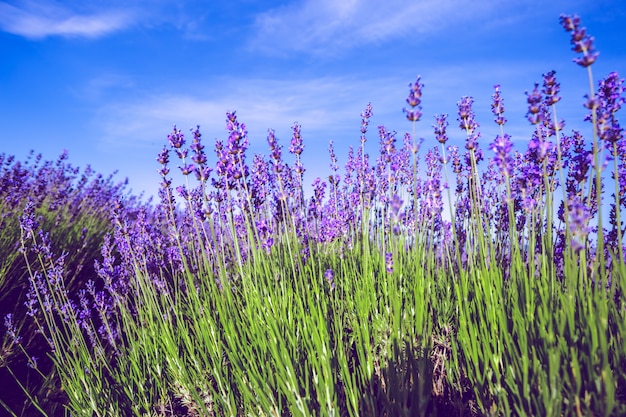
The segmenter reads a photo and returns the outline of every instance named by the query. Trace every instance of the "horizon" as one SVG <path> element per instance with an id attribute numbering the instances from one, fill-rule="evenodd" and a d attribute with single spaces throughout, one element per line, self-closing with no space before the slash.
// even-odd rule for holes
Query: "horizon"
<path id="1" fill-rule="evenodd" d="M 565 133 L 579 128 L 589 141 L 591 129 L 583 104 L 589 89 L 586 71 L 571 61 L 578 55 L 571 50 L 570 37 L 559 23 L 559 14 L 579 15 L 601 56 L 592 67 L 595 85 L 611 71 L 626 75 L 626 30 L 621 23 L 626 17 L 626 6 L 620 0 L 539 2 L 490 0 L 479 4 L 465 0 L 421 1 L 407 5 L 398 0 L 381 3 L 369 0 L 268 2 L 249 0 L 218 3 L 158 1 L 66 2 L 18 0 L 0 3 L 0 53 L 8 58 L 0 68 L 0 122 L 4 126 L 0 151 L 23 160 L 31 149 L 51 161 L 67 149 L 71 164 L 83 168 L 89 165 L 105 176 L 117 170 L 116 180 L 127 178 L 134 194 L 156 195 L 159 182 L 157 156 L 175 124 L 191 141 L 190 129 L 199 124 L 208 156 L 213 157 L 214 138 L 225 139 L 225 112 L 234 110 L 249 132 L 248 163 L 254 153 L 267 154 L 267 129 L 274 128 L 287 163 L 294 161 L 288 150 L 293 122 L 301 123 L 304 145 L 305 189 L 319 176 L 323 178 L 329 173 L 328 141 L 332 139 L 341 168 L 345 165 L 348 146 L 359 146 L 361 113 L 371 101 L 374 115 L 369 126 L 367 149 L 371 155 L 378 151 L 377 126 L 384 125 L 401 139 L 404 132 L 413 132 L 403 112 L 409 88 L 419 74 L 423 83 L 422 118 L 416 125 L 417 137 L 425 137 L 420 154 L 437 144 L 432 129 L 435 114 L 448 113 L 450 144 L 464 146 L 465 136 L 456 123 L 457 102 L 464 96 L 472 96 L 481 137 L 479 144 L 489 159 L 494 153 L 488 148 L 499 131 L 490 110 L 494 84 L 500 84 L 508 123 L 504 127 L 522 153 L 534 129 L 526 119 L 526 92 L 542 81 L 542 74 L 555 69 L 562 97 L 556 108 L 565 122 Z"/>

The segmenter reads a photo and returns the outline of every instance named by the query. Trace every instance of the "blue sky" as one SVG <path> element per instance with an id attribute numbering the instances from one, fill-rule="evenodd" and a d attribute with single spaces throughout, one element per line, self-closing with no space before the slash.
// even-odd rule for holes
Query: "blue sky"
<path id="1" fill-rule="evenodd" d="M 525 118 L 525 94 L 548 71 L 555 69 L 563 91 L 558 115 L 566 119 L 566 128 L 590 129 L 584 122 L 583 96 L 588 92 L 586 71 L 573 63 L 568 34 L 559 26 L 559 14 L 579 14 L 601 55 L 593 68 L 596 82 L 612 70 L 626 76 L 626 3 L 622 0 L 352 0 L 214 1 L 126 0 L 92 1 L 13 0 L 0 2 L 0 151 L 23 159 L 31 148 L 53 160 L 66 148 L 73 164 L 83 167 L 89 164 L 104 175 L 119 169 L 118 179 L 128 177 L 133 191 L 156 194 L 158 179 L 156 158 L 174 124 L 185 132 L 199 124 L 209 151 L 215 138 L 225 138 L 225 111 L 234 109 L 250 131 L 251 153 L 266 153 L 267 128 L 275 128 L 286 158 L 293 122 L 301 123 L 304 142 L 305 183 L 328 174 L 328 140 L 333 140 L 342 164 L 349 145 L 359 145 L 360 113 L 370 101 L 374 110 L 367 149 L 374 155 L 378 149 L 376 127 L 383 124 L 401 135 L 412 128 L 402 113 L 409 84 L 420 74 L 424 87 L 422 120 L 417 124 L 417 135 L 426 138 L 425 146 L 435 146 L 432 126 L 435 113 L 449 113 L 451 142 L 462 145 L 464 137 L 456 122 L 456 104 L 463 95 L 473 96 L 485 152 L 497 133 L 489 108 L 494 84 L 501 83 L 508 122 L 506 129 L 519 147 L 523 148 L 533 130 Z"/>

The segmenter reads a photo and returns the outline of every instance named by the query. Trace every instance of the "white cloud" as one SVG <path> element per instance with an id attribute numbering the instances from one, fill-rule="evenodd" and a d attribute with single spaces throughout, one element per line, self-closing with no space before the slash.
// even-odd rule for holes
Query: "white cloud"
<path id="1" fill-rule="evenodd" d="M 211 140 L 216 137 L 224 137 L 225 111 L 236 111 L 241 121 L 248 127 L 251 141 L 264 143 L 268 128 L 276 129 L 282 141 L 288 141 L 291 127 L 297 120 L 303 127 L 304 131 L 315 135 L 310 140 L 325 144 L 329 140 L 351 131 L 357 139 L 359 134 L 360 113 L 368 103 L 368 96 L 380 98 L 375 106 L 388 107 L 394 92 L 388 86 L 397 85 L 401 90 L 404 82 L 397 80 L 361 80 L 357 81 L 334 77 L 302 80 L 225 79 L 215 83 L 220 89 L 207 89 L 201 94 L 202 88 L 196 88 L 196 93 L 178 94 L 156 94 L 149 96 L 136 97 L 131 101 L 112 100 L 102 107 L 96 116 L 96 122 L 103 131 L 102 139 L 106 146 L 124 147 L 129 146 L 153 146 L 163 141 L 174 123 L 184 132 L 197 124 L 201 125 L 201 130 Z"/>
<path id="2" fill-rule="evenodd" d="M 331 55 L 348 48 L 365 45 L 375 45 L 400 39 L 411 39 L 429 48 L 428 40 L 433 36 L 452 31 L 458 36 L 464 30 L 488 30 L 493 33 L 495 28 L 503 28 L 538 14 L 553 13 L 556 18 L 564 9 L 579 8 L 585 5 L 584 0 L 556 0 L 547 3 L 541 0 L 386 0 L 306 0 L 291 2 L 286 5 L 268 10 L 256 17 L 255 30 L 251 37 L 250 48 L 276 54 L 285 54 L 294 51 L 320 55 Z"/>
<path id="3" fill-rule="evenodd" d="M 135 81 L 130 76 L 120 72 L 104 72 L 89 80 L 84 86 L 82 86 L 73 88 L 73 94 L 81 99 L 93 101 L 104 100 L 109 95 L 121 90 L 128 90 L 136 87 Z"/>
<path id="4" fill-rule="evenodd" d="M 42 2 L 23 2 L 20 7 L 1 2 L 0 7 L 0 28 L 7 32 L 32 39 L 40 39 L 52 36 L 97 38 L 119 30 L 131 23 L 130 14 L 120 11 L 111 11 L 88 14 L 78 14 L 67 8 L 50 3 Z"/>
<path id="5" fill-rule="evenodd" d="M 307 51 L 314 53 L 324 53 L 338 49 L 359 45 L 386 41 L 401 37 L 418 37 L 428 33 L 442 31 L 449 27 L 485 13 L 496 14 L 494 5 L 498 0 L 488 0 L 480 2 L 469 0 L 417 0 L 408 2 L 404 0 L 389 0 L 384 2 L 376 0 L 353 0 L 347 1 L 325 0 L 307 0 L 302 3 L 295 3 L 268 11 L 258 16 L 256 22 L 256 31 L 252 47 L 262 49 Z"/>

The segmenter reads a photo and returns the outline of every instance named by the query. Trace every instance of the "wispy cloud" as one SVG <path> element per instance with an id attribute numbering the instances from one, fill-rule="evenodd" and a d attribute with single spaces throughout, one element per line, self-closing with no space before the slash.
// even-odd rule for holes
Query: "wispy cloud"
<path id="1" fill-rule="evenodd" d="M 376 0 L 348 0 L 344 1 L 326 0 L 306 0 L 270 10 L 258 16 L 256 20 L 256 32 L 252 41 L 255 48 L 270 49 L 286 51 L 306 51 L 314 53 L 325 53 L 352 46 L 382 42 L 402 37 L 413 37 L 444 31 L 451 26 L 480 15 L 496 13 L 495 3 L 504 3 L 493 0 L 478 2 L 470 0 L 423 0 L 407 2 L 406 0 L 390 0 L 383 2 Z"/>
<path id="2" fill-rule="evenodd" d="M 4 31 L 31 39 L 40 39 L 52 36 L 97 38 L 122 29 L 128 26 L 132 21 L 131 16 L 126 12 L 120 10 L 91 13 L 77 13 L 67 7 L 45 2 L 25 2 L 13 5 L 0 1 L 0 28 Z"/>
<path id="3" fill-rule="evenodd" d="M 250 131 L 250 136 L 257 143 L 265 140 L 268 128 L 274 128 L 285 137 L 294 122 L 301 123 L 305 132 L 315 133 L 316 138 L 309 138 L 313 141 L 319 140 L 323 142 L 351 131 L 358 135 L 360 113 L 368 102 L 367 97 L 378 84 L 380 91 L 374 95 L 386 106 L 383 86 L 402 85 L 399 80 L 379 80 L 373 84 L 365 80 L 356 82 L 338 77 L 302 80 L 230 79 L 221 80 L 219 90 L 207 89 L 205 94 L 190 93 L 186 94 L 156 94 L 136 97 L 131 101 L 110 101 L 99 110 L 96 122 L 102 132 L 102 140 L 108 146 L 120 147 L 153 145 L 163 139 L 174 123 L 184 131 L 199 123 L 203 132 L 210 138 L 223 136 L 225 112 L 235 110 Z"/>
<path id="4" fill-rule="evenodd" d="M 104 72 L 99 75 L 89 80 L 85 85 L 73 88 L 72 91 L 76 97 L 78 97 L 83 100 L 96 101 L 101 101 L 106 100 L 107 97 L 121 90 L 129 91 L 128 90 L 136 87 L 135 81 L 130 76 L 123 73 L 108 72 Z"/>
<path id="5" fill-rule="evenodd" d="M 416 43 L 422 42 L 427 47 L 429 39 L 452 30 L 456 33 L 462 32 L 463 27 L 493 31 L 494 27 L 504 27 L 514 22 L 537 15 L 538 11 L 548 9 L 556 16 L 566 10 L 576 9 L 585 5 L 584 0 L 555 0 L 549 3 L 539 0 L 412 0 L 389 0 L 385 1 L 373 0 L 305 0 L 291 3 L 265 11 L 257 16 L 250 46 L 254 49 L 276 54 L 286 54 L 294 51 L 320 55 L 334 54 L 348 48 L 366 45 L 375 45 L 400 39 L 404 40 L 411 39 Z"/>

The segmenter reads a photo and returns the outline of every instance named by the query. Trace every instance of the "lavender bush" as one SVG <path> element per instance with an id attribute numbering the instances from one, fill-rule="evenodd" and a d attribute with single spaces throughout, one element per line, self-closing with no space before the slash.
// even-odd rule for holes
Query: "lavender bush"
<path id="1" fill-rule="evenodd" d="M 330 175 L 313 181 L 311 196 L 304 195 L 302 154 L 305 150 L 300 124 L 293 124 L 288 159 L 273 131 L 267 132 L 269 154 L 249 157 L 247 129 L 234 112 L 226 113 L 227 140 L 215 142 L 215 164 L 210 164 L 198 126 L 187 135 L 175 127 L 168 137 L 168 144 L 157 156 L 161 186 L 157 206 L 127 210 L 121 202 L 112 217 L 113 230 L 105 236 L 94 274 L 76 294 L 67 288 L 68 262 L 28 208 L 20 219 L 20 241 L 30 281 L 28 312 L 49 344 L 50 354 L 66 396 L 64 405 L 71 415 L 201 416 L 520 415 L 623 415 L 626 411 L 626 325 L 624 303 L 626 278 L 621 211 L 626 205 L 626 143 L 617 116 L 623 102 L 623 80 L 613 72 L 594 85 L 591 68 L 598 56 L 578 17 L 561 16 L 561 24 L 570 35 L 577 64 L 587 69 L 591 87 L 586 104 L 589 133 L 567 132 L 557 115 L 560 86 L 552 70 L 527 94 L 529 122 L 533 130 L 526 149 L 516 151 L 506 130 L 504 91 L 494 86 L 492 111 L 500 133 L 485 147 L 469 96 L 460 98 L 456 122 L 467 138 L 464 150 L 446 144 L 450 115 L 436 115 L 433 127 L 435 140 L 417 140 L 414 125 L 422 120 L 422 79 L 410 84 L 405 112 L 414 132 L 401 138 L 384 126 L 378 127 L 378 152 L 371 158 L 366 146 L 373 109 L 369 104 L 362 114 L 360 143 L 349 151 L 343 174 L 330 142 Z M 19 338 L 9 317 L 6 335 L 16 345 Z M 609 219 L 602 217 L 608 203 Z"/>
<path id="2" fill-rule="evenodd" d="M 5 154 L 0 155 L 0 314 L 3 318 L 3 325 L 0 331 L 0 377 L 3 389 L 0 395 L 0 403 L 14 410 L 31 410 L 30 400 L 24 396 L 24 387 L 52 410 L 62 397 L 58 379 L 47 356 L 48 344 L 38 331 L 36 321 L 42 319 L 41 308 L 29 283 L 29 272 L 41 271 L 29 269 L 36 263 L 36 254 L 22 250 L 20 242 L 27 235 L 41 235 L 63 258 L 66 268 L 63 278 L 63 289 L 75 297 L 86 280 L 95 275 L 93 261 L 99 254 L 105 235 L 114 229 L 111 223 L 113 202 L 126 197 L 129 207 L 139 206 L 139 200 L 125 192 L 126 182 L 115 183 L 112 176 L 104 177 L 88 167 L 82 171 L 69 163 L 67 153 L 63 153 L 56 161 L 43 161 L 42 156 L 31 153 L 25 163 Z"/>

